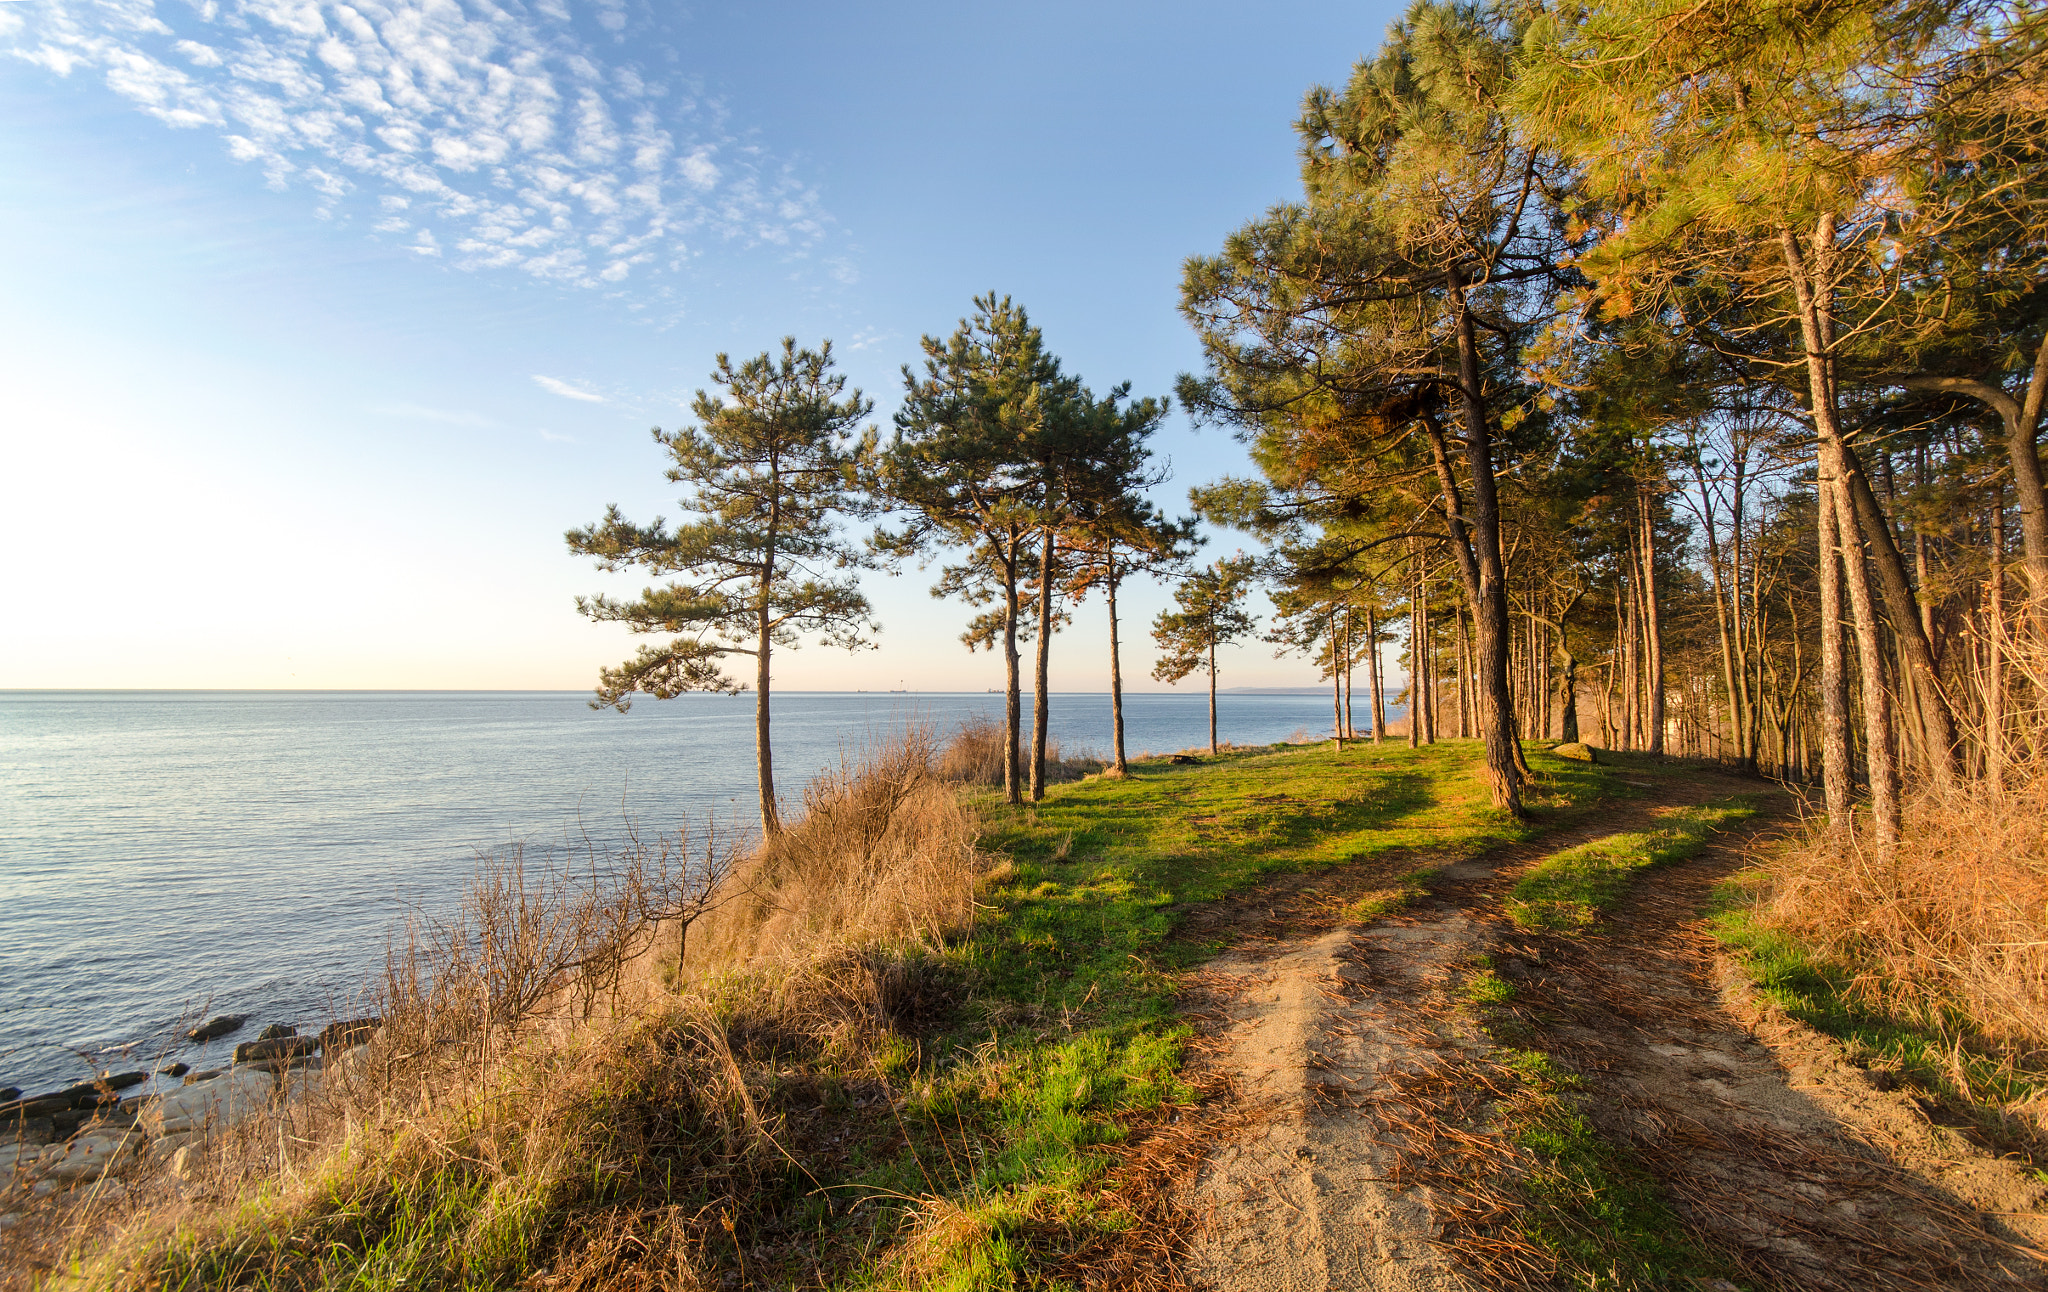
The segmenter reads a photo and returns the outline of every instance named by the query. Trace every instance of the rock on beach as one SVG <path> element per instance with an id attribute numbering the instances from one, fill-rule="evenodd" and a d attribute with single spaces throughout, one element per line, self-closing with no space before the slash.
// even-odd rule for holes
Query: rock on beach
<path id="1" fill-rule="evenodd" d="M 247 1015 L 220 1015 L 188 1031 L 186 1035 L 191 1040 L 203 1043 L 231 1033 L 241 1028 L 247 1021 Z"/>

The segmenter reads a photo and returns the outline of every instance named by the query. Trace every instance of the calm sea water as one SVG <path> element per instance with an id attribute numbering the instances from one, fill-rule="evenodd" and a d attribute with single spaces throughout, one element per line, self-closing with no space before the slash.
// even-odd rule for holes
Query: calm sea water
<path id="1" fill-rule="evenodd" d="M 269 1021 L 312 1023 L 360 988 L 410 904 L 440 908 L 469 873 L 478 852 L 517 840 L 540 846 L 615 835 L 629 818 L 650 831 L 715 816 L 748 829 L 755 820 L 751 697 L 695 696 L 638 703 L 628 715 L 589 710 L 585 693 L 0 692 L 0 1084 L 52 1089 L 107 1066 L 144 1066 L 162 1056 L 204 1063 Z M 1000 695 L 783 693 L 775 700 L 774 733 L 779 795 L 792 804 L 811 775 L 906 722 L 923 720 L 944 732 L 966 717 L 1000 714 Z M 1224 695 L 1218 704 L 1222 739 L 1256 744 L 1330 728 L 1327 697 Z M 1127 744 L 1131 752 L 1176 750 L 1207 741 L 1204 695 L 1128 695 Z M 1107 695 L 1053 695 L 1051 728 L 1069 752 L 1109 748 Z M 171 1044 L 183 1020 L 211 1013 L 250 1013 L 253 1028 L 203 1051 Z"/>

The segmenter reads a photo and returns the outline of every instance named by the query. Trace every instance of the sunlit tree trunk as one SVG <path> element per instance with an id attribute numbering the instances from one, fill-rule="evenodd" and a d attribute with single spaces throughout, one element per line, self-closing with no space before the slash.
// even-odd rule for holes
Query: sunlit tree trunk
<path id="1" fill-rule="evenodd" d="M 1049 655 L 1053 626 L 1054 581 L 1057 546 L 1057 533 L 1048 526 L 1041 531 L 1039 598 L 1038 603 L 1038 633 L 1035 655 L 1030 797 L 1033 802 L 1042 801 L 1045 791 L 1049 717 Z"/>
<path id="2" fill-rule="evenodd" d="M 1121 680 L 1119 630 L 1117 595 L 1120 574 L 1117 568 L 1115 553 L 1112 548 L 1105 557 L 1105 586 L 1106 606 L 1109 619 L 1110 675 L 1112 705 L 1114 770 L 1120 776 L 1127 773 L 1122 686 Z"/>

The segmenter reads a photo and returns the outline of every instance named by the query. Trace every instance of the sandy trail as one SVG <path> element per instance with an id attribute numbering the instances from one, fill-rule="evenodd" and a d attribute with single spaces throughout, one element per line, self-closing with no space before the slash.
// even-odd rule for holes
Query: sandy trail
<path id="1" fill-rule="evenodd" d="M 2048 1189 L 1988 1147 L 1933 1125 L 1922 1105 L 1843 1062 L 1828 1040 L 1761 1010 L 1740 991 L 1697 919 L 1712 884 L 1739 864 L 1741 838 L 1731 838 L 1690 862 L 1651 873 L 1592 937 L 1529 936 L 1503 920 L 1500 900 L 1516 875 L 1542 856 L 1597 836 L 1649 826 L 1657 807 L 1760 791 L 1760 783 L 1704 773 L 1687 780 L 1658 779 L 1646 800 L 1621 803 L 1544 838 L 1448 868 L 1409 911 L 1365 927 L 1310 928 L 1231 951 L 1192 981 L 1189 1006 L 1203 1022 L 1210 1063 L 1251 1117 L 1208 1153 L 1183 1202 L 1202 1221 L 1189 1242 L 1184 1271 L 1195 1284 L 1222 1292 L 1476 1289 L 1544 1281 L 1524 1249 L 1501 1239 L 1505 1179 L 1529 1164 L 1527 1154 L 1489 1135 L 1490 1087 L 1500 1083 L 1487 1028 L 1499 1022 L 1582 1077 L 1586 1115 L 1649 1170 L 1688 1231 L 1748 1285 L 1788 1289 L 2048 1287 Z M 1486 1017 L 1458 999 L 1458 982 L 1481 953 L 1518 989 L 1511 1016 Z"/>

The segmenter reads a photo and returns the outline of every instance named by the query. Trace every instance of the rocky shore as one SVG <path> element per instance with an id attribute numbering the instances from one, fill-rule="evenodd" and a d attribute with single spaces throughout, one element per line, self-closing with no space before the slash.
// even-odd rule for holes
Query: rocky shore
<path id="1" fill-rule="evenodd" d="M 332 1022 L 313 1035 L 301 1036 L 293 1025 L 273 1024 L 234 1047 L 228 1066 L 196 1071 L 180 1062 L 155 1071 L 103 1072 L 97 1078 L 55 1092 L 25 1096 L 17 1089 L 0 1089 L 0 1230 L 18 1224 L 22 1207 L 89 1185 L 93 1197 L 104 1200 L 125 1191 L 124 1177 L 139 1171 L 166 1168 L 181 1180 L 194 1174 L 203 1161 L 211 1138 L 290 1099 L 316 1091 L 331 1074 L 363 1059 L 380 1029 L 380 1019 L 360 1018 Z M 220 1016 L 192 1029 L 186 1037 L 204 1043 L 239 1032 L 248 1021 L 244 1016 Z M 128 1097 L 121 1092 L 149 1083 L 152 1076 L 180 1080 L 180 1084 Z"/>

